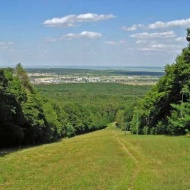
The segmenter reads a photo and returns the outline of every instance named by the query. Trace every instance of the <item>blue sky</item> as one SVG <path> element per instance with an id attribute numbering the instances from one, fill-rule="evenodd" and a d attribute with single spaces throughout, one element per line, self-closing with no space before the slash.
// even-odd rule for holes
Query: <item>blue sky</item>
<path id="1" fill-rule="evenodd" d="M 151 0 L 146 0 L 142 1 L 138 0 L 62 0 L 1 0 L 0 11 L 0 67 L 13 66 L 20 62 L 24 67 L 33 67 L 48 66 L 52 67 L 65 66 L 119 66 L 141 66 L 162 67 L 169 63 L 170 64 L 174 62 L 176 57 L 188 44 L 185 39 L 186 33 L 186 28 L 190 26 L 190 14 L 189 9 L 190 5 L 190 1 L 186 0 L 161 0 L 157 1 Z"/>

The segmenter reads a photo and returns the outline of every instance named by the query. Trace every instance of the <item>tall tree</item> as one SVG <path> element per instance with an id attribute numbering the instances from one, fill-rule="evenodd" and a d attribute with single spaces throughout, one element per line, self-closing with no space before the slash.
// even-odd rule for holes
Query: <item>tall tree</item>
<path id="1" fill-rule="evenodd" d="M 156 133 L 154 134 L 162 133 L 173 134 L 172 130 L 168 126 L 169 122 L 171 124 L 175 117 L 177 117 L 177 110 L 179 110 L 180 105 L 185 102 L 189 102 L 190 76 L 190 44 L 185 48 L 184 48 L 179 56 L 177 56 L 175 63 L 170 65 L 166 65 L 165 70 L 165 74 L 159 81 L 145 97 L 142 103 L 138 108 L 141 112 L 139 123 L 139 132 L 143 134 L 145 130 L 148 133 Z M 131 130 L 133 131 L 135 129 L 134 122 L 132 120 Z M 185 133 L 185 128 L 181 128 L 180 133 Z M 184 115 L 188 113 L 184 111 Z M 177 134 L 177 132 L 174 133 Z M 180 130 L 175 130 L 178 131 Z"/>

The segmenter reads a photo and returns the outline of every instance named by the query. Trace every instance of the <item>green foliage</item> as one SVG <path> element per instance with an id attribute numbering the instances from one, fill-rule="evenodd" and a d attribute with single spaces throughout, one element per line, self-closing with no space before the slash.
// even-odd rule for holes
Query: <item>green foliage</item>
<path id="1" fill-rule="evenodd" d="M 117 118 L 118 113 L 122 112 L 122 117 L 123 123 L 118 122 L 123 128 L 129 130 L 134 107 L 134 97 L 139 97 L 143 95 L 151 86 L 138 86 L 119 84 L 111 84 L 95 83 L 93 84 L 62 84 L 38 85 L 36 86 L 40 93 L 49 98 L 54 103 L 59 122 L 61 123 L 63 129 L 62 132 L 62 136 L 67 136 L 65 127 L 67 123 L 70 123 L 75 130 L 75 135 L 80 134 L 104 128 L 106 127 L 108 123 L 113 122 L 118 119 Z"/>
<path id="2" fill-rule="evenodd" d="M 120 109 L 117 112 L 115 118 L 115 122 L 117 127 L 123 130 L 129 131 L 130 129 L 131 123 L 132 117 L 133 119 L 134 109 L 134 103 L 132 103 L 128 105 L 124 110 Z"/>
<path id="3" fill-rule="evenodd" d="M 23 138 L 23 134 L 24 132 L 22 126 L 24 122 L 24 116 L 22 111 L 21 102 L 26 96 L 24 89 L 20 86 L 20 82 L 16 79 L 14 79 L 13 74 L 13 70 L 9 68 L 5 69 L 0 69 L 0 116 L 1 114 L 0 121 L 0 147 L 5 146 L 9 146 L 14 145 L 12 144 L 18 145 L 22 142 Z"/>
<path id="4" fill-rule="evenodd" d="M 75 131 L 76 131 L 74 127 L 69 123 L 67 123 L 65 127 L 66 131 L 66 136 L 70 138 L 70 137 L 74 137 L 76 135 Z"/>
<path id="5" fill-rule="evenodd" d="M 125 114 L 124 110 L 118 110 L 118 112 L 116 114 L 116 121 L 115 119 L 117 127 L 121 128 L 122 129 L 126 129 L 125 122 Z"/>
<path id="6" fill-rule="evenodd" d="M 36 90 L 32 86 L 26 73 L 20 64 L 15 68 L 16 74 L 14 74 L 14 70 L 9 68 L 4 69 L 0 69 L 0 115 L 1 113 L 0 122 L 0 147 L 11 146 L 26 144 L 36 143 L 49 142 L 58 138 L 61 136 L 61 125 L 58 120 L 57 114 L 54 109 L 48 101 L 49 100 L 42 99 L 40 95 L 36 93 Z"/>
<path id="7" fill-rule="evenodd" d="M 134 108 L 136 109 L 134 110 L 132 120 L 130 124 L 131 124 L 130 127 L 131 133 L 134 134 L 139 134 L 140 128 L 140 124 L 139 126 L 140 122 L 140 119 L 141 115 L 140 114 L 140 110 L 138 108 Z"/>
<path id="8" fill-rule="evenodd" d="M 177 134 L 185 134 L 187 133 L 185 132 L 190 130 L 190 103 L 188 102 L 184 102 L 186 103 L 178 104 L 172 104 L 172 109 L 173 107 L 172 113 L 170 117 L 168 117 L 168 131 L 170 131 L 170 134 L 176 135 Z"/>
<path id="9" fill-rule="evenodd" d="M 128 132 L 130 130 L 131 122 L 133 117 L 134 111 L 135 103 L 131 102 L 132 103 L 128 104 L 129 105 L 125 108 L 124 113 L 125 124 L 125 128 Z"/>
<path id="10" fill-rule="evenodd" d="M 31 84 L 28 76 L 26 71 L 25 71 L 20 63 L 18 64 L 17 65 L 15 69 L 16 76 L 18 77 L 21 82 L 22 86 L 24 87 L 26 91 L 29 91 L 29 93 L 34 93 L 35 91 L 35 90 Z"/>
<path id="11" fill-rule="evenodd" d="M 176 62 L 170 65 L 166 65 L 165 70 L 165 74 L 144 98 L 141 104 L 139 104 L 138 109 L 141 113 L 139 116 L 139 127 L 140 133 L 147 134 L 169 134 L 174 135 L 185 134 L 185 130 L 189 128 L 189 111 L 188 113 L 189 105 L 190 83 L 190 46 L 183 49 L 182 53 L 176 58 Z M 135 129 L 135 123 L 136 118 L 135 113 L 133 119 L 131 123 L 132 124 L 131 129 L 133 132 Z"/>
<path id="12" fill-rule="evenodd" d="M 59 122 L 58 117 L 58 116 L 54 107 L 53 108 L 53 103 L 52 103 L 49 101 L 45 99 L 43 101 L 42 107 L 44 112 L 45 118 L 45 119 L 47 122 L 50 128 L 49 138 L 53 140 L 56 139 L 60 138 L 61 137 L 62 129 L 62 124 Z"/>
<path id="13" fill-rule="evenodd" d="M 38 143 L 46 143 L 54 141 L 62 137 L 70 137 L 100 129 L 107 127 L 107 124 L 116 121 L 119 127 L 125 129 L 129 129 L 130 124 L 130 120 L 132 117 L 134 98 L 133 97 L 141 96 L 151 87 L 145 86 L 137 86 L 117 84 L 67 84 L 39 86 L 36 87 L 40 90 L 41 96 L 31 84 L 28 76 L 21 64 L 18 64 L 14 70 L 9 68 L 4 69 L 0 69 L 0 93 L 1 97 L 0 102 L 0 113 L 2 117 L 0 119 L 0 147 L 7 146 L 11 146 Z"/>

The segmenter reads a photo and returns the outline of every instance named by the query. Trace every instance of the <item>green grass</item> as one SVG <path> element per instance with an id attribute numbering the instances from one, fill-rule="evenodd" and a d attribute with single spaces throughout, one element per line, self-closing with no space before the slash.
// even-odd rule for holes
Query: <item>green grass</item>
<path id="1" fill-rule="evenodd" d="M 0 160 L 0 190 L 15 189 L 21 190 L 24 189 L 49 189 L 84 190 L 89 189 L 94 190 L 98 189 L 103 190 L 112 190 L 117 189 L 121 190 L 134 189 L 159 189 L 184 190 L 189 189 L 190 185 L 189 175 L 190 169 L 190 153 L 189 138 L 185 137 L 148 136 L 137 136 L 127 135 L 112 126 L 106 129 L 68 139 L 64 139 L 60 142 L 36 147 L 29 147 L 24 149 L 12 150 L 0 150 L 1 155 Z"/>

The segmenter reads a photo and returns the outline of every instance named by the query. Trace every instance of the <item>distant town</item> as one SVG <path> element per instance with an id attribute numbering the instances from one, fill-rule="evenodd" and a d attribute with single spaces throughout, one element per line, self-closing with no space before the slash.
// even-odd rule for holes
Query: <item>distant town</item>
<path id="1" fill-rule="evenodd" d="M 112 83 L 133 84 L 141 84 L 148 85 L 155 84 L 159 79 L 161 75 L 162 77 L 162 73 L 154 72 L 124 72 L 126 73 L 115 71 L 96 71 L 90 70 L 92 71 L 86 70 L 88 71 L 82 70 L 67 70 L 67 72 L 64 70 L 63 74 L 60 70 L 58 72 L 57 69 L 46 72 L 47 71 L 42 69 L 37 71 L 33 70 L 29 70 L 28 73 L 32 83 L 37 85 L 38 84 L 50 84 L 71 83 Z"/>

